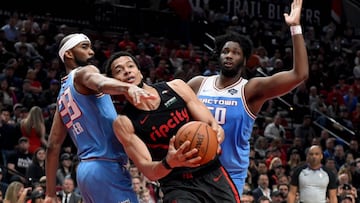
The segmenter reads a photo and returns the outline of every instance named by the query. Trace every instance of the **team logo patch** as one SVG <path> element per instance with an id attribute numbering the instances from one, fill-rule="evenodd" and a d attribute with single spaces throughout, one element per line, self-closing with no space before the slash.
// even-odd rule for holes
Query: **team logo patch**
<path id="1" fill-rule="evenodd" d="M 232 95 L 237 94 L 238 90 L 237 90 L 233 88 L 231 89 L 229 89 L 228 92 Z"/>

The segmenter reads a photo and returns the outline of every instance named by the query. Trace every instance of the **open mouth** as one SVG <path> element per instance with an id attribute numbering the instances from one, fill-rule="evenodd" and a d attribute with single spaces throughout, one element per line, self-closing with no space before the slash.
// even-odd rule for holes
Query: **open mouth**
<path id="1" fill-rule="evenodd" d="M 128 77 L 126 81 L 128 83 L 134 83 L 136 78 L 134 77 Z"/>
<path id="2" fill-rule="evenodd" d="M 232 67 L 233 65 L 233 63 L 229 61 L 225 62 L 224 61 L 224 66 L 227 67 Z"/>

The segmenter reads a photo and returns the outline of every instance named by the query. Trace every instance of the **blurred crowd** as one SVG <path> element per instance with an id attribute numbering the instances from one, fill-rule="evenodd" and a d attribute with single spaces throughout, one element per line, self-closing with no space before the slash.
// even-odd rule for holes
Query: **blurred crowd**
<path id="1" fill-rule="evenodd" d="M 47 139 L 51 126 L 61 79 L 65 70 L 57 55 L 58 45 L 61 39 L 67 34 L 75 32 L 83 32 L 91 38 L 95 56 L 93 62 L 102 70 L 104 62 L 114 51 L 123 50 L 133 53 L 138 60 L 146 82 L 151 83 L 179 78 L 186 81 L 197 75 L 218 75 L 219 67 L 217 59 L 213 57 L 212 50 L 194 42 L 185 43 L 180 40 L 171 40 L 166 36 L 154 36 L 150 33 L 133 33 L 129 30 L 121 33 L 100 33 L 86 29 L 53 23 L 50 13 L 45 19 L 38 20 L 30 13 L 22 17 L 13 12 L 0 27 L 0 102 L 1 115 L 0 130 L 0 203 L 5 199 L 12 203 L 22 198 L 24 202 L 40 202 L 46 191 L 45 185 L 46 179 L 44 169 L 47 143 Z M 358 193 L 360 186 L 360 154 L 359 150 L 360 110 L 360 42 L 351 25 L 341 25 L 331 22 L 323 27 L 304 26 L 303 32 L 308 50 L 310 73 L 309 79 L 289 94 L 281 98 L 275 98 L 265 104 L 253 127 L 251 142 L 252 146 L 246 187 L 242 196 L 242 202 L 260 202 L 267 199 L 272 202 L 284 202 L 288 193 L 290 178 L 294 168 L 306 162 L 306 150 L 315 143 L 323 148 L 323 164 L 333 171 L 337 178 L 339 200 L 345 200 L 350 195 L 353 202 L 359 202 Z M 217 28 L 217 34 L 228 32 L 238 32 L 248 36 L 253 42 L 254 47 L 253 54 L 247 62 L 248 77 L 271 75 L 281 71 L 290 69 L 293 63 L 291 39 L 288 26 L 278 26 L 276 30 L 269 24 L 242 14 L 228 18 L 216 14 L 210 26 Z M 76 149 L 68 137 L 63 146 L 57 176 L 59 202 L 77 202 L 81 201 L 76 182 L 76 168 L 77 164 Z M 158 183 L 149 181 L 130 162 L 128 168 L 132 176 L 133 187 L 142 203 L 161 202 L 162 195 Z M 272 191 L 269 196 L 255 195 L 258 188 Z M 124 98 L 114 98 L 114 104 L 120 109 L 124 103 Z"/>

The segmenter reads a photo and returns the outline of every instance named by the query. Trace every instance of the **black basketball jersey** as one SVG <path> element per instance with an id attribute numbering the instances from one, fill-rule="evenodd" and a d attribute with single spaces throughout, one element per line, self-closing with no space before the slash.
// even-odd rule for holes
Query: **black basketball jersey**
<path id="1" fill-rule="evenodd" d="M 184 100 L 171 88 L 164 82 L 162 82 L 152 85 L 157 91 L 160 96 L 161 100 L 159 107 L 155 110 L 147 111 L 140 110 L 129 103 L 125 105 L 122 113 L 128 116 L 132 123 L 135 129 L 135 133 L 145 142 L 152 156 L 153 160 L 160 160 L 167 155 L 169 141 L 176 133 L 181 126 L 192 120 L 192 116 L 191 116 Z"/>

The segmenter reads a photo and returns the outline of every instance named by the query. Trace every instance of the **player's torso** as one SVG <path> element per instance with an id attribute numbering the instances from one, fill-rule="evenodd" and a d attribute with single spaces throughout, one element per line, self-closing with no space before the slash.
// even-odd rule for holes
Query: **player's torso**
<path id="1" fill-rule="evenodd" d="M 241 156 L 248 154 L 249 145 L 248 141 L 251 135 L 252 128 L 255 118 L 255 116 L 248 109 L 245 100 L 243 91 L 247 80 L 243 79 L 238 80 L 237 82 L 227 88 L 219 89 L 215 86 L 215 81 L 217 76 L 211 76 L 204 80 L 197 94 L 198 98 L 206 105 L 213 115 L 215 119 L 223 128 L 225 132 L 225 139 L 222 144 L 223 148 L 223 154 L 231 154 L 231 156 L 221 156 L 220 159 L 227 159 L 222 161 L 225 167 L 227 164 L 225 162 L 238 168 L 238 164 L 242 163 L 247 166 L 248 160 L 242 159 L 240 161 Z M 237 152 L 235 155 L 232 147 L 225 147 L 228 146 L 242 146 L 236 148 Z"/>
<path id="2" fill-rule="evenodd" d="M 137 109 L 131 105 L 127 105 L 124 109 L 123 114 L 125 114 L 129 117 L 133 124 L 135 129 L 136 134 L 145 142 L 149 149 L 152 155 L 154 160 L 158 160 L 162 158 L 166 155 L 170 138 L 175 135 L 178 129 L 183 125 L 193 119 L 189 113 L 189 112 L 183 99 L 172 90 L 168 85 L 164 83 L 160 83 L 153 86 L 157 91 L 160 96 L 161 100 L 160 105 L 156 110 L 148 111 L 143 111 Z"/>
<path id="3" fill-rule="evenodd" d="M 73 83 L 74 72 L 72 72 L 62 80 L 62 84 L 58 99 L 59 112 L 64 124 L 67 128 L 70 135 L 77 147 L 82 158 L 95 157 L 117 158 L 122 150 L 122 145 L 117 141 L 112 129 L 112 124 L 117 115 L 110 96 L 105 94 L 89 95 L 83 95 L 75 90 Z"/>

